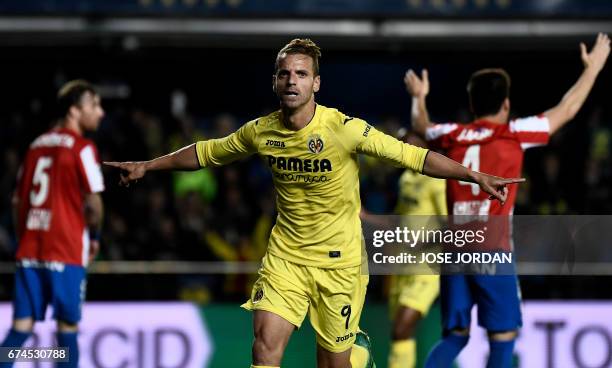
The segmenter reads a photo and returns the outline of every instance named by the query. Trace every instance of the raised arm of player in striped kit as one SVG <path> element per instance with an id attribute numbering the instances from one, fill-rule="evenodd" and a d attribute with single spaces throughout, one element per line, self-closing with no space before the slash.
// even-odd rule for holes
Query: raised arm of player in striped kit
<path id="1" fill-rule="evenodd" d="M 578 79 L 566 93 L 558 104 L 536 117 L 518 120 L 514 122 L 515 127 L 514 131 L 518 133 L 523 149 L 531 147 L 540 142 L 530 142 L 528 131 L 544 132 L 544 118 L 547 118 L 548 134 L 553 134 L 568 122 L 573 119 L 584 103 L 592 88 L 598 75 L 605 65 L 610 52 L 610 40 L 608 35 L 599 33 L 591 50 L 588 54 L 584 43 L 580 43 L 581 57 L 584 68 Z M 427 69 L 424 69 L 420 78 L 410 69 L 406 74 L 404 81 L 408 91 L 412 97 L 411 119 L 413 128 L 416 132 L 432 141 L 439 136 L 451 133 L 456 128 L 452 123 L 437 127 L 430 120 L 425 100 L 429 92 L 430 88 Z"/>
<path id="2" fill-rule="evenodd" d="M 550 122 L 550 134 L 554 133 L 569 121 L 573 119 L 580 109 L 590 92 L 598 75 L 603 68 L 606 62 L 610 52 L 610 40 L 607 34 L 599 33 L 593 47 L 588 54 L 585 43 L 580 43 L 581 58 L 584 68 L 582 73 L 578 79 L 574 84 L 566 93 L 558 104 L 544 113 L 548 118 Z"/>

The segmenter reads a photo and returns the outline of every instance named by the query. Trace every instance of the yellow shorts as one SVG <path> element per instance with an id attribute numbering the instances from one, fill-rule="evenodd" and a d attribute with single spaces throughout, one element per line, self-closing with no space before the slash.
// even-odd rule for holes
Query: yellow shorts
<path id="1" fill-rule="evenodd" d="M 317 343 L 326 350 L 336 353 L 348 350 L 354 343 L 363 306 L 369 277 L 361 273 L 361 266 L 339 269 L 327 269 L 305 266 L 290 262 L 270 254 L 265 254 L 258 278 L 253 287 L 251 298 L 241 306 L 248 310 L 262 310 L 271 312 L 280 316 L 299 328 L 305 316 L 309 314 L 311 323 L 317 335 Z"/>
<path id="2" fill-rule="evenodd" d="M 391 277 L 390 296 L 390 315 L 393 319 L 397 310 L 401 306 L 413 309 L 419 312 L 425 317 L 439 293 L 439 275 L 394 275 Z"/>

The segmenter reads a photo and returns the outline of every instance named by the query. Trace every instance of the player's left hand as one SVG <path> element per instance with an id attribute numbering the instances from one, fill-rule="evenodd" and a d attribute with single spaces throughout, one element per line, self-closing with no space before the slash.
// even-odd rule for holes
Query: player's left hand
<path id="1" fill-rule="evenodd" d="M 504 204 L 507 199 L 508 193 L 507 185 L 511 184 L 524 182 L 526 178 L 504 178 L 486 174 L 477 172 L 472 172 L 475 182 L 479 185 L 482 190 L 490 195 L 489 199 L 496 199 L 500 201 L 502 205 Z"/>
<path id="2" fill-rule="evenodd" d="M 587 46 L 583 43 L 580 44 L 581 58 L 585 68 L 592 68 L 597 74 L 603 68 L 610 53 L 610 39 L 608 35 L 603 33 L 599 33 L 597 37 L 594 45 L 590 52 L 587 52 Z"/>
<path id="3" fill-rule="evenodd" d="M 90 264 L 94 261 L 98 254 L 100 250 L 100 242 L 97 240 L 92 240 L 94 239 L 90 240 L 90 247 L 89 251 L 88 264 Z"/>

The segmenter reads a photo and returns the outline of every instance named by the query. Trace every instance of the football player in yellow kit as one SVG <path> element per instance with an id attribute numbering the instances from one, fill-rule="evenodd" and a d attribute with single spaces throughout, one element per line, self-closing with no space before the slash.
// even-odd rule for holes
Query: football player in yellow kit
<path id="1" fill-rule="evenodd" d="M 362 153 L 380 158 L 400 167 L 405 167 L 430 176 L 468 181 L 480 185 L 484 191 L 501 201 L 506 201 L 507 185 L 523 180 L 496 177 L 473 171 L 437 153 L 409 145 L 382 133 L 363 120 L 347 116 L 337 110 L 315 103 L 315 94 L 320 88 L 319 64 L 320 48 L 309 39 L 295 39 L 281 49 L 276 57 L 273 89 L 280 101 L 280 110 L 248 122 L 235 132 L 224 138 L 197 142 L 170 154 L 149 161 L 137 162 L 109 162 L 105 164 L 122 169 L 121 183 L 125 185 L 144 176 L 148 170 L 196 170 L 203 167 L 223 165 L 256 153 L 272 173 L 277 195 L 278 216 L 250 299 L 242 307 L 254 311 L 254 341 L 252 351 L 253 367 L 279 367 L 290 336 L 308 313 L 317 337 L 317 361 L 320 368 L 373 367 L 368 340 L 358 329 L 368 278 L 366 258 L 359 215 L 360 205 L 357 155 Z"/>

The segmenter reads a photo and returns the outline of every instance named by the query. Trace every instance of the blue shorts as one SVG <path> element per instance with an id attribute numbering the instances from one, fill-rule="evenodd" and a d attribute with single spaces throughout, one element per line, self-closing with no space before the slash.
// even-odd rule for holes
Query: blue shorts
<path id="1" fill-rule="evenodd" d="M 520 305 L 520 296 L 517 275 L 442 275 L 441 280 L 441 286 L 440 290 L 443 328 L 446 333 L 453 329 L 464 329 L 469 328 L 471 320 L 471 310 L 474 305 L 478 305 L 478 325 L 491 332 L 511 331 L 518 329 L 522 324 Z"/>
<path id="2" fill-rule="evenodd" d="M 38 321 L 44 320 L 47 306 L 51 304 L 54 310 L 53 319 L 72 324 L 78 323 L 81 318 L 81 308 L 85 297 L 86 287 L 86 271 L 84 267 L 72 265 L 67 265 L 56 263 L 49 264 L 42 262 L 35 266 L 17 266 L 15 274 L 15 285 L 13 302 L 15 319 L 30 317 Z"/>

